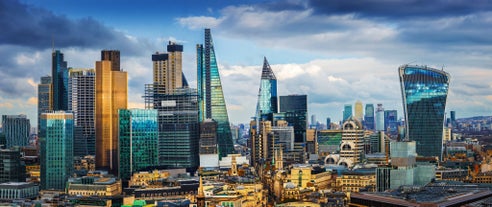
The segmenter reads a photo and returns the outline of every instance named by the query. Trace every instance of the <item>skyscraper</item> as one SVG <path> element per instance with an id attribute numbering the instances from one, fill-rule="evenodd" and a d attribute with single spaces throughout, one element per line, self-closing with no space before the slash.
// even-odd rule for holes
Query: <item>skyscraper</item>
<path id="1" fill-rule="evenodd" d="M 233 152 L 234 150 L 232 138 L 226 105 L 222 89 L 214 47 L 210 29 L 205 29 L 205 45 L 199 44 L 197 46 L 197 68 L 198 72 L 197 76 L 199 103 L 199 120 L 202 121 L 206 119 L 212 119 L 217 122 L 217 130 L 219 146 L 219 154 L 223 157 Z"/>
<path id="2" fill-rule="evenodd" d="M 260 116 L 258 118 L 262 120 L 272 120 L 273 113 L 277 113 L 278 109 L 277 85 L 277 80 L 265 56 L 263 64 L 259 90 L 256 116 Z"/>
<path id="3" fill-rule="evenodd" d="M 105 61 L 111 61 L 111 70 L 114 71 L 119 71 L 121 70 L 120 65 L 120 51 L 116 50 L 105 50 L 101 51 L 101 61 L 107 60 Z"/>
<path id="4" fill-rule="evenodd" d="M 38 117 L 37 115 L 38 123 L 37 128 L 39 134 L 40 126 L 40 114 L 44 112 L 53 110 L 52 100 L 53 96 L 52 87 L 52 80 L 51 76 L 43 76 L 42 78 L 41 76 L 41 81 L 38 85 Z"/>
<path id="5" fill-rule="evenodd" d="M 210 167 L 218 167 L 219 163 L 218 149 L 217 136 L 217 123 L 211 119 L 207 119 L 200 123 L 200 135 L 199 146 L 200 166 L 205 168 Z"/>
<path id="6" fill-rule="evenodd" d="M 456 111 L 450 111 L 450 119 L 451 125 L 454 129 L 456 126 Z"/>
<path id="7" fill-rule="evenodd" d="M 345 104 L 344 106 L 343 115 L 343 119 L 342 121 L 344 122 L 351 117 L 352 117 L 353 113 L 352 112 L 352 105 L 350 104 Z"/>
<path id="8" fill-rule="evenodd" d="M 360 121 L 361 123 L 363 120 L 363 114 L 364 116 L 363 110 L 363 106 L 362 102 L 358 100 L 358 101 L 355 102 L 354 109 L 354 117 Z"/>
<path id="9" fill-rule="evenodd" d="M 6 138 L 6 149 L 10 148 L 14 146 L 25 146 L 29 145 L 30 125 L 30 121 L 26 115 L 2 115 L 2 129 L 4 134 Z"/>
<path id="10" fill-rule="evenodd" d="M 366 104 L 365 110 L 364 123 L 366 129 L 369 130 L 374 130 L 375 128 L 375 124 L 374 109 L 374 105 L 372 104 Z"/>
<path id="11" fill-rule="evenodd" d="M 82 157 L 86 155 L 95 155 L 96 148 L 95 141 L 95 69 L 69 69 L 69 105 L 68 109 L 73 112 L 74 118 L 74 147 L 74 156 L 78 156 Z"/>
<path id="12" fill-rule="evenodd" d="M 392 135 L 396 135 L 398 132 L 398 125 L 397 110 L 385 110 L 384 113 L 384 124 L 386 132 L 392 134 Z"/>
<path id="13" fill-rule="evenodd" d="M 24 162 L 21 158 L 21 152 L 19 148 L 15 149 L 0 149 L 0 183 L 13 182 L 26 182 L 26 167 Z"/>
<path id="14" fill-rule="evenodd" d="M 280 112 L 284 114 L 284 120 L 288 122 L 289 126 L 293 126 L 294 130 L 295 138 L 294 137 L 295 142 L 304 143 L 305 141 L 305 135 L 307 128 L 307 118 L 308 114 L 307 103 L 307 95 L 290 95 L 286 96 L 280 96 Z"/>
<path id="15" fill-rule="evenodd" d="M 416 141 L 416 153 L 421 156 L 442 158 L 442 141 L 443 125 L 445 113 L 446 100 L 449 86 L 449 74 L 442 70 L 433 69 L 426 66 L 404 65 L 399 67 L 399 74 L 401 86 L 405 121 L 407 131 L 405 139 L 409 140 Z"/>
<path id="16" fill-rule="evenodd" d="M 331 129 L 331 119 L 332 118 L 328 117 L 326 119 L 326 129 Z"/>
<path id="17" fill-rule="evenodd" d="M 382 105 L 383 104 L 377 104 L 376 113 L 376 120 L 375 127 L 376 131 L 385 131 L 384 124 L 384 109 Z"/>
<path id="18" fill-rule="evenodd" d="M 68 72 L 67 63 L 64 59 L 64 55 L 58 50 L 52 52 L 52 78 L 53 102 L 52 100 L 53 106 L 53 110 L 68 110 Z"/>
<path id="19" fill-rule="evenodd" d="M 158 127 L 157 118 L 158 112 L 154 109 L 119 109 L 119 167 L 120 165 L 119 177 L 127 181 L 131 176 L 133 172 L 139 171 L 151 166 L 158 166 L 159 162 L 158 153 Z"/>
<path id="20" fill-rule="evenodd" d="M 164 90 L 158 93 L 167 93 L 172 94 L 176 88 L 183 87 L 183 79 L 184 75 L 182 73 L 182 59 L 183 45 L 180 45 L 173 42 L 169 42 L 167 49 L 167 53 L 156 53 L 152 55 L 153 67 L 153 83 L 162 86 L 158 88 L 162 89 Z"/>
<path id="21" fill-rule="evenodd" d="M 348 167 L 352 167 L 362 161 L 362 157 L 364 153 L 363 146 L 364 148 L 364 131 L 361 122 L 353 117 L 349 117 L 343 124 L 342 129 L 342 135 L 340 147 L 340 159 L 338 162 L 339 165 L 343 165 Z"/>
<path id="22" fill-rule="evenodd" d="M 107 170 L 116 175 L 118 174 L 118 132 L 118 109 L 127 109 L 127 92 L 128 88 L 127 73 L 119 70 L 114 70 L 112 61 L 103 60 L 96 62 L 96 123 L 96 168 L 98 169 Z"/>
<path id="23" fill-rule="evenodd" d="M 55 112 L 41 114 L 41 127 L 39 136 L 41 148 L 41 158 L 40 162 L 41 168 L 41 189 L 48 189 L 65 190 L 66 183 L 68 179 L 72 174 L 73 168 L 73 114 L 60 111 Z"/>

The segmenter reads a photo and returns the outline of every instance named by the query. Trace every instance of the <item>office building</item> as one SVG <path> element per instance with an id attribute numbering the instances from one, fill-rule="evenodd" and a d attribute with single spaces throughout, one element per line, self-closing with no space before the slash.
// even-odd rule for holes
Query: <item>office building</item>
<path id="1" fill-rule="evenodd" d="M 42 113 L 53 110 L 53 106 L 52 101 L 53 101 L 52 80 L 51 76 L 42 76 L 40 80 L 41 81 L 38 85 L 38 109 L 37 107 L 38 112 L 37 117 L 38 123 L 37 128 L 38 132 L 36 133 L 39 133 L 40 125 L 39 127 L 41 113 Z"/>
<path id="2" fill-rule="evenodd" d="M 157 91 L 160 93 L 165 93 L 169 94 L 174 92 L 174 89 L 183 87 L 183 83 L 185 82 L 184 77 L 182 73 L 182 59 L 183 45 L 180 45 L 173 42 L 169 42 L 167 46 L 167 53 L 161 53 L 157 52 L 152 55 L 153 67 L 153 83 L 161 86 L 160 89 L 163 89 L 163 91 Z"/>
<path id="3" fill-rule="evenodd" d="M 345 104 L 344 106 L 343 115 L 343 119 L 342 121 L 344 122 L 351 117 L 352 117 L 353 113 L 352 112 L 352 105 L 350 104 Z"/>
<path id="4" fill-rule="evenodd" d="M 25 116 L 27 115 L 2 115 L 2 129 L 6 139 L 6 148 L 10 148 L 14 146 L 25 146 L 29 145 L 30 127 L 30 120 Z"/>
<path id="5" fill-rule="evenodd" d="M 41 127 L 39 136 L 41 151 L 40 161 L 41 169 L 41 189 L 46 189 L 65 190 L 67 180 L 72 175 L 73 169 L 73 114 L 60 111 L 55 112 L 41 114 Z"/>
<path id="6" fill-rule="evenodd" d="M 74 156 L 82 157 L 88 155 L 96 155 L 95 132 L 95 69 L 70 69 L 69 71 L 69 102 L 68 109 L 74 114 L 74 147 Z"/>
<path id="7" fill-rule="evenodd" d="M 121 195 L 122 191 L 122 183 L 119 179 L 112 177 L 90 177 L 86 176 L 86 177 L 71 178 L 67 184 L 67 194 L 73 196 L 79 196 L 90 197 L 92 200 L 96 197 L 106 197 L 117 196 Z"/>
<path id="8" fill-rule="evenodd" d="M 199 146 L 200 166 L 205 168 L 214 167 L 214 168 L 218 167 L 219 161 L 218 149 L 217 136 L 217 123 L 211 119 L 207 119 L 200 123 L 200 135 Z"/>
<path id="9" fill-rule="evenodd" d="M 352 117 L 348 118 L 343 124 L 342 130 L 342 134 L 340 148 L 340 160 L 338 161 L 338 165 L 343 165 L 350 168 L 357 164 L 361 162 L 364 154 L 363 148 L 364 146 L 364 131 L 362 125 L 360 121 Z"/>
<path id="10" fill-rule="evenodd" d="M 328 117 L 326 119 L 326 129 L 329 130 L 331 129 L 331 119 L 332 118 Z"/>
<path id="11" fill-rule="evenodd" d="M 442 138 L 446 101 L 449 85 L 450 76 L 446 71 L 434 69 L 426 66 L 418 66 L 404 65 L 399 67 L 399 72 L 402 94 L 406 128 L 406 140 L 416 141 L 416 151 L 418 155 L 426 157 L 437 157 L 442 160 Z"/>
<path id="12" fill-rule="evenodd" d="M 272 121 L 273 117 L 273 113 L 277 113 L 278 109 L 277 85 L 277 80 L 265 56 L 264 59 L 261 77 L 258 98 L 257 108 L 256 115 L 258 120 L 268 120 Z"/>
<path id="13" fill-rule="evenodd" d="M 450 111 L 450 123 L 452 128 L 455 128 L 456 126 L 456 111 Z"/>
<path id="14" fill-rule="evenodd" d="M 307 105 L 307 95 L 289 95 L 287 96 L 280 96 L 280 108 L 279 112 L 282 114 L 279 114 L 280 119 L 287 121 L 289 125 L 294 127 L 295 138 L 295 142 L 305 142 L 305 134 L 307 127 L 307 118 L 308 114 Z"/>
<path id="15" fill-rule="evenodd" d="M 342 130 L 322 130 L 315 132 L 317 133 L 318 151 L 319 155 L 324 157 L 330 154 L 334 154 L 339 152 L 340 150 L 340 144 L 342 141 Z"/>
<path id="16" fill-rule="evenodd" d="M 365 108 L 364 125 L 365 129 L 370 130 L 374 130 L 375 128 L 375 124 L 374 109 L 374 105 L 372 104 L 366 104 Z"/>
<path id="17" fill-rule="evenodd" d="M 363 120 L 364 115 L 363 110 L 363 106 L 362 102 L 358 100 L 358 101 L 355 102 L 354 109 L 354 117 L 360 121 L 361 123 Z"/>
<path id="18" fill-rule="evenodd" d="M 384 120 L 384 109 L 382 105 L 383 104 L 377 104 L 376 113 L 375 127 L 376 131 L 385 131 L 384 125 L 385 127 Z"/>
<path id="19" fill-rule="evenodd" d="M 116 175 L 118 174 L 118 151 L 118 109 L 127 109 L 127 93 L 128 87 L 127 72 L 118 70 L 114 70 L 113 66 L 116 67 L 110 60 L 96 61 L 96 100 L 95 113 L 96 117 L 95 121 L 96 131 L 96 168 L 102 170 L 106 170 Z M 118 58 L 113 56 L 114 59 L 119 61 L 119 53 L 113 52 L 114 54 L 118 54 Z M 104 50 L 101 54 L 105 54 Z"/>
<path id="20" fill-rule="evenodd" d="M 52 79 L 53 101 L 52 99 L 53 106 L 53 110 L 68 110 L 68 72 L 67 63 L 64 59 L 64 55 L 58 50 L 52 52 Z"/>
<path id="21" fill-rule="evenodd" d="M 202 121 L 206 119 L 212 119 L 217 122 L 217 129 L 219 148 L 219 153 L 223 158 L 228 154 L 233 153 L 234 149 L 226 105 L 219 73 L 217 60 L 215 54 L 214 46 L 211 34 L 209 29 L 205 29 L 205 41 L 204 45 L 200 44 L 197 45 L 197 74 L 199 105 L 199 121 Z"/>
<path id="22" fill-rule="evenodd" d="M 187 168 L 193 171 L 199 166 L 199 156 L 197 152 L 199 151 L 199 138 L 198 105 L 198 95 L 196 89 L 190 88 L 176 88 L 172 94 L 152 94 L 151 91 L 159 91 L 159 89 L 151 89 L 147 88 L 146 96 L 150 96 L 154 97 L 152 104 L 145 105 L 153 105 L 153 109 L 158 110 L 159 136 L 159 161 L 160 165 L 170 168 Z M 159 87 L 159 85 L 147 85 L 147 87 Z"/>
<path id="23" fill-rule="evenodd" d="M 157 123 L 158 111 L 155 109 L 119 109 L 119 116 L 119 177 L 124 180 L 129 180 L 133 173 L 152 166 L 158 166 L 159 162 L 158 149 L 158 121 Z"/>
<path id="24" fill-rule="evenodd" d="M 36 199 L 39 195 L 39 186 L 33 183 L 29 183 L 24 181 L 20 182 L 11 182 L 1 183 L 0 186 L 0 200 L 3 201 L 8 201 L 10 202 L 16 200 L 18 201 L 23 200 L 27 200 Z"/>
<path id="25" fill-rule="evenodd" d="M 120 64 L 120 51 L 116 50 L 104 50 L 102 51 L 101 52 L 101 61 L 111 61 L 111 71 L 121 71 Z"/>
<path id="26" fill-rule="evenodd" d="M 386 132 L 392 135 L 396 135 L 398 132 L 398 123 L 397 110 L 385 110 L 384 113 L 384 127 Z"/>
<path id="27" fill-rule="evenodd" d="M 26 167 L 24 161 L 21 160 L 21 153 L 19 149 L 0 149 L 0 183 L 9 182 L 26 182 Z"/>

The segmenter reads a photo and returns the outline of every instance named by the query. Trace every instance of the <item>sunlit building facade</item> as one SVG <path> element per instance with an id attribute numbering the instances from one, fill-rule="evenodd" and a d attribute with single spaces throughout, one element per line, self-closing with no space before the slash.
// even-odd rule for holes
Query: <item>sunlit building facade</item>
<path id="1" fill-rule="evenodd" d="M 158 151 L 158 125 L 157 118 L 158 112 L 154 109 L 119 109 L 119 164 L 120 168 L 119 175 L 120 179 L 129 180 L 133 172 L 139 171 L 151 166 L 158 166 L 159 162 Z"/>
<path id="2" fill-rule="evenodd" d="M 358 101 L 355 102 L 354 107 L 354 117 L 360 121 L 362 122 L 363 120 L 364 115 L 363 110 L 363 106 L 362 102 L 358 100 Z"/>
<path id="3" fill-rule="evenodd" d="M 234 149 L 232 137 L 228 115 L 224 96 L 214 49 L 214 46 L 211 34 L 210 29 L 205 29 L 205 41 L 204 45 L 200 44 L 197 45 L 197 75 L 198 87 L 199 109 L 199 120 L 200 122 L 206 119 L 212 119 L 217 122 L 217 134 L 219 145 L 219 153 L 223 158 L 228 154 L 232 153 Z"/>
<path id="4" fill-rule="evenodd" d="M 179 88 L 183 86 L 184 76 L 182 73 L 182 59 L 183 45 L 180 45 L 173 42 L 169 42 L 167 46 L 167 53 L 161 53 L 157 52 L 152 55 L 153 69 L 153 83 L 162 86 L 158 89 L 163 89 L 163 91 L 159 91 L 159 93 L 165 93 L 169 94 L 174 92 L 174 89 Z"/>
<path id="5" fill-rule="evenodd" d="M 69 69 L 69 100 L 68 109 L 74 114 L 74 147 L 74 156 L 78 156 L 82 157 L 88 155 L 95 155 L 96 148 L 95 141 L 95 69 Z"/>
<path id="6" fill-rule="evenodd" d="M 96 129 L 96 169 L 107 170 L 116 175 L 118 174 L 118 124 L 118 109 L 127 109 L 127 92 L 128 88 L 127 73 L 119 70 L 114 70 L 112 61 L 103 60 L 103 61 L 96 61 L 96 105 L 95 109 L 96 119 L 95 123 Z M 119 60 L 119 52 L 118 54 L 118 62 Z"/>
<path id="7" fill-rule="evenodd" d="M 46 113 L 41 114 L 40 134 L 39 135 L 41 151 L 40 161 L 41 169 L 41 189 L 47 189 L 64 190 L 66 186 L 65 185 L 68 179 L 72 175 L 73 169 L 73 131 L 74 125 L 72 113 L 68 113 L 61 111 Z"/>
<path id="8" fill-rule="evenodd" d="M 426 66 L 404 65 L 399 67 L 399 72 L 402 94 L 406 128 L 406 139 L 416 141 L 416 151 L 419 156 L 442 158 L 442 138 L 446 101 L 449 85 L 450 76 L 446 71 L 434 69 Z"/>

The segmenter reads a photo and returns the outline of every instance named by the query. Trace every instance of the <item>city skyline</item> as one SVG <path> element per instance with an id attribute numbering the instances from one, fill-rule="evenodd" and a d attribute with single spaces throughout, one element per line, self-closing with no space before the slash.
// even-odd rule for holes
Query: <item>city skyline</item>
<path id="1" fill-rule="evenodd" d="M 328 116 L 334 122 L 341 121 L 343 106 L 361 100 L 364 105 L 382 103 L 386 110 L 396 109 L 403 115 L 402 103 L 398 77 L 398 67 L 407 63 L 430 66 L 450 73 L 451 79 L 445 112 L 456 111 L 457 118 L 484 115 L 489 115 L 492 110 L 492 70 L 491 66 L 492 40 L 489 36 L 492 24 L 492 3 L 486 2 L 471 4 L 466 1 L 440 2 L 418 2 L 394 1 L 385 3 L 369 1 L 363 5 L 358 2 L 332 1 L 324 3 L 320 1 L 216 1 L 210 2 L 186 1 L 164 6 L 165 2 L 150 1 L 134 5 L 104 1 L 68 2 L 19 0 L 0 2 L 0 18 L 10 21 L 1 22 L 0 54 L 6 59 L 0 64 L 0 77 L 3 81 L 0 85 L 0 115 L 27 114 L 32 126 L 36 126 L 37 86 L 41 77 L 51 73 L 51 54 L 53 47 L 63 53 L 69 67 L 80 68 L 94 68 L 102 49 L 116 49 L 121 51 L 121 68 L 128 73 L 129 95 L 129 108 L 144 108 L 144 83 L 151 83 L 152 71 L 151 55 L 160 50 L 171 40 L 183 45 L 183 73 L 187 76 L 190 87 L 196 88 L 196 44 L 202 42 L 202 30 L 207 27 L 212 29 L 223 89 L 231 124 L 248 123 L 255 114 L 259 81 L 264 56 L 268 57 L 270 65 L 278 80 L 278 95 L 308 94 L 308 115 L 315 114 L 321 123 Z"/>

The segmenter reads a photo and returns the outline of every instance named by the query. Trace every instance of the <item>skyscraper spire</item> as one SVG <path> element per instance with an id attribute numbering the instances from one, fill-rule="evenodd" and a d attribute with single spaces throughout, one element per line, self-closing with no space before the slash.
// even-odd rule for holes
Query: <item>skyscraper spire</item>
<path id="1" fill-rule="evenodd" d="M 273 113 L 277 113 L 278 109 L 277 86 L 277 81 L 275 76 L 265 56 L 264 59 L 261 77 L 260 84 L 258 99 L 256 117 L 257 115 L 257 119 L 266 120 L 272 120 Z"/>

